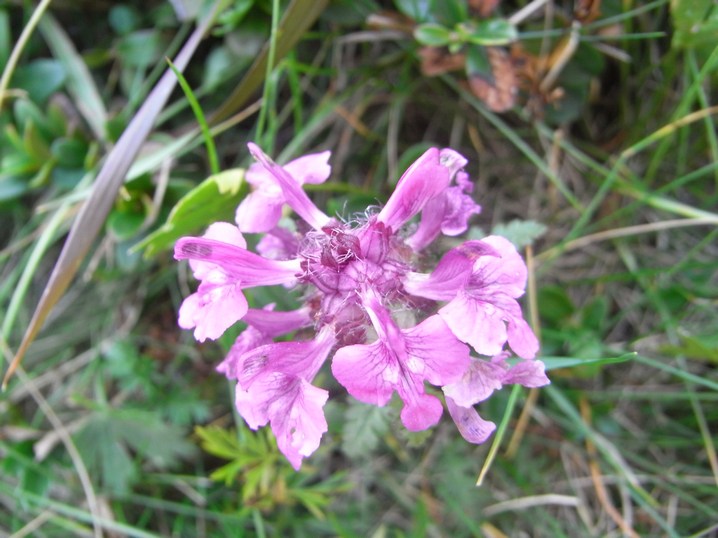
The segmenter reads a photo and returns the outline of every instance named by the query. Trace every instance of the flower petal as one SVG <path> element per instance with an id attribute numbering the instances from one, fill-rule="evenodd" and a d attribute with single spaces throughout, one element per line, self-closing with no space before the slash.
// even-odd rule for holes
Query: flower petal
<path id="1" fill-rule="evenodd" d="M 266 232 L 275 227 L 281 218 L 282 214 L 282 207 L 284 203 L 284 198 L 281 192 L 278 195 L 267 191 L 263 189 L 258 189 L 248 194 L 242 201 L 237 208 L 235 215 L 235 220 L 240 230 L 249 233 L 261 233 Z"/>
<path id="2" fill-rule="evenodd" d="M 447 408 L 459 431 L 466 441 L 476 444 L 480 444 L 486 441 L 496 428 L 494 423 L 481 418 L 476 410 L 472 407 L 462 407 L 453 402 L 451 398 L 447 397 L 446 400 Z"/>
<path id="3" fill-rule="evenodd" d="M 387 203 L 377 216 L 379 221 L 396 230 L 421 211 L 430 200 L 444 191 L 449 185 L 452 178 L 466 163 L 466 159 L 453 150 L 445 149 L 430 148 L 412 164 L 402 176 Z"/>
<path id="4" fill-rule="evenodd" d="M 550 384 L 550 381 L 545 374 L 545 364 L 539 360 L 524 360 L 519 362 L 505 372 L 503 379 L 503 383 L 508 384 L 519 384 L 525 387 L 540 387 Z"/>
<path id="5" fill-rule="evenodd" d="M 188 329 L 195 328 L 194 335 L 199 342 L 203 342 L 208 338 L 214 340 L 218 338 L 232 325 L 243 317 L 247 310 L 247 302 L 238 284 L 216 285 L 209 283 L 201 283 L 197 292 L 187 297 L 180 306 L 178 323 L 181 328 Z"/>
<path id="6" fill-rule="evenodd" d="M 470 366 L 459 381 L 453 383 L 442 387 L 444 394 L 453 400 L 457 405 L 465 407 L 470 407 L 486 399 L 496 390 L 501 389 L 505 374 L 505 369 L 503 365 L 480 359 L 473 359 Z"/>
<path id="7" fill-rule="evenodd" d="M 300 186 L 287 171 L 275 163 L 255 144 L 249 143 L 248 145 L 250 152 L 265 168 L 274 178 L 281 188 L 287 204 L 301 217 L 314 228 L 318 230 L 327 225 L 331 220 L 327 215 L 317 208 Z"/>
<path id="8" fill-rule="evenodd" d="M 269 260 L 240 247 L 215 240 L 191 237 L 182 237 L 175 245 L 175 259 L 191 259 L 214 263 L 237 280 L 241 281 L 243 287 L 249 287 L 280 284 L 293 280 L 296 274 L 300 272 L 300 260 L 289 260 L 283 261 Z"/>

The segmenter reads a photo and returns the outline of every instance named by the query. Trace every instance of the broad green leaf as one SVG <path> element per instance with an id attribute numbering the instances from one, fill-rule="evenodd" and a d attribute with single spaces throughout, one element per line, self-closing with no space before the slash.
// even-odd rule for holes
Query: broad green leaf
<path id="1" fill-rule="evenodd" d="M 518 32 L 512 23 L 505 19 L 491 19 L 482 21 L 476 24 L 461 24 L 457 25 L 457 33 L 459 34 L 461 41 L 469 42 L 477 45 L 486 46 L 494 46 L 505 45 L 514 42 L 518 37 Z"/>
<path id="2" fill-rule="evenodd" d="M 233 221 L 235 211 L 238 204 L 244 197 L 247 191 L 243 169 L 230 169 L 209 177 L 182 198 L 172 210 L 165 224 L 134 246 L 132 250 L 145 249 L 145 256 L 150 257 L 163 250 L 171 247 L 177 239 L 183 236 L 201 232 L 204 228 L 213 222 L 223 220 Z"/>
<path id="3" fill-rule="evenodd" d="M 60 62 L 56 60 L 43 58 L 35 60 L 17 69 L 12 79 L 12 86 L 16 88 L 20 88 L 28 92 L 29 98 L 35 103 L 42 105 L 50 96 L 61 88 L 66 78 L 65 70 Z"/>
<path id="4" fill-rule="evenodd" d="M 379 444 L 381 438 L 388 430 L 390 423 L 390 415 L 394 412 L 389 406 L 381 407 L 351 402 L 345 414 L 342 449 L 350 458 L 354 459 L 370 457 Z"/>
<path id="5" fill-rule="evenodd" d="M 411 19 L 419 23 L 428 21 L 431 17 L 431 8 L 433 3 L 432 0 L 395 0 L 395 4 L 398 10 Z"/>
<path id="6" fill-rule="evenodd" d="M 416 27 L 414 31 L 414 36 L 417 41 L 423 45 L 430 46 L 439 47 L 448 45 L 452 40 L 452 32 L 447 28 L 438 24 L 432 23 L 425 23 Z"/>
<path id="7" fill-rule="evenodd" d="M 503 236 L 510 241 L 519 249 L 533 244 L 535 240 L 543 235 L 548 230 L 546 226 L 538 222 L 531 220 L 513 220 L 506 224 L 498 224 L 492 229 L 492 234 Z"/>

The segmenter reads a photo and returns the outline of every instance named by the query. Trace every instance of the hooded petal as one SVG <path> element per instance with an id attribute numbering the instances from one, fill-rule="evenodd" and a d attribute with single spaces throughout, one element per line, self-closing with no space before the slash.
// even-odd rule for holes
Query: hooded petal
<path id="1" fill-rule="evenodd" d="M 215 240 L 230 244 L 242 248 L 246 248 L 246 242 L 239 229 L 235 225 L 225 222 L 217 222 L 210 225 L 207 229 L 202 238 Z M 210 276 L 211 272 L 222 269 L 214 263 L 190 259 L 189 264 L 195 277 L 200 280 L 217 278 Z"/>
<path id="2" fill-rule="evenodd" d="M 467 163 L 466 159 L 453 150 L 431 148 L 418 158 L 401 177 L 393 193 L 377 217 L 379 221 L 396 230 L 422 210 L 430 200 L 444 191 L 449 185 L 453 176 Z"/>
<path id="3" fill-rule="evenodd" d="M 209 239 L 190 237 L 185 237 L 178 240 L 175 246 L 175 259 L 189 259 L 212 263 L 221 268 L 224 273 L 230 276 L 233 280 L 241 282 L 243 288 L 250 287 L 280 284 L 294 280 L 296 274 L 300 272 L 300 263 L 299 259 L 282 261 L 269 260 L 240 247 L 231 244 Z"/>
<path id="4" fill-rule="evenodd" d="M 331 220 L 327 215 L 317 208 L 300 186 L 285 169 L 275 163 L 255 144 L 249 143 L 248 145 L 250 152 L 264 167 L 273 177 L 277 184 L 281 187 L 284 199 L 289 206 L 301 217 L 314 228 L 318 230 L 327 225 Z"/>
<path id="5" fill-rule="evenodd" d="M 282 207 L 286 201 L 283 191 L 270 170 L 260 163 L 256 163 L 247 170 L 246 177 L 247 181 L 255 186 L 255 190 L 243 200 L 237 209 L 235 219 L 240 229 L 246 232 L 255 233 L 267 232 L 276 226 L 281 217 Z M 328 163 L 330 152 L 326 151 L 321 153 L 305 155 L 290 162 L 282 168 L 296 184 L 301 185 L 305 183 L 323 183 L 330 175 L 331 169 Z"/>

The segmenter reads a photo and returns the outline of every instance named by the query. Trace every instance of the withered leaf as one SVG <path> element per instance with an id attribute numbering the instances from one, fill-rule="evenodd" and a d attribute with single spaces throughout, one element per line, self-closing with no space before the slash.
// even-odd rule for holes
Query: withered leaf
<path id="1" fill-rule="evenodd" d="M 518 87 L 518 81 L 512 61 L 507 52 L 502 49 L 489 46 L 486 50 L 491 70 L 491 76 L 476 73 L 469 76 L 469 84 L 472 92 L 488 106 L 492 111 L 501 112 L 508 110 L 515 104 Z"/>

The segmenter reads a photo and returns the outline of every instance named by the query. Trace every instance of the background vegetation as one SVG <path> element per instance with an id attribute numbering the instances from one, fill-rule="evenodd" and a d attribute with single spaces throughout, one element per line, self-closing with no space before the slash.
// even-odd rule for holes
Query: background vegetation
<path id="1" fill-rule="evenodd" d="M 718 536 L 718 463 L 714 446 L 718 422 L 718 227 L 718 139 L 715 122 L 718 9 L 713 1 L 340 0 L 120 1 L 33 2 L 0 0 L 0 347 L 9 364 L 44 293 L 45 323 L 0 401 L 0 534 L 14 536 L 579 536 Z M 176 326 L 176 309 L 194 284 L 168 250 L 177 235 L 196 233 L 216 218 L 229 218 L 246 190 L 240 169 L 250 163 L 245 143 L 253 139 L 282 162 L 308 151 L 332 149 L 332 181 L 311 194 L 331 212 L 349 213 L 385 199 L 403 169 L 429 145 L 450 146 L 466 154 L 482 210 L 469 234 L 504 233 L 525 250 L 532 277 L 525 307 L 540 338 L 553 385 L 541 390 L 505 390 L 481 406 L 481 414 L 503 425 L 495 439 L 480 448 L 463 442 L 448 418 L 430 432 L 405 434 L 392 407 L 376 410 L 341 398 L 326 407 L 330 428 L 319 451 L 296 474 L 278 452 L 269 431 L 251 432 L 233 411 L 232 388 L 214 370 L 231 340 L 199 346 Z M 250 298 L 257 303 L 288 300 L 278 294 Z"/>

